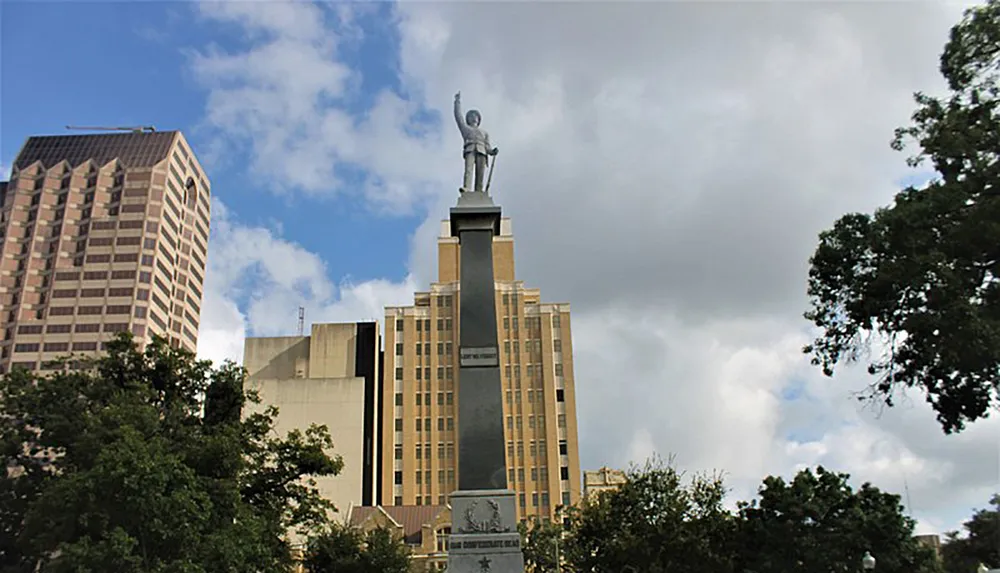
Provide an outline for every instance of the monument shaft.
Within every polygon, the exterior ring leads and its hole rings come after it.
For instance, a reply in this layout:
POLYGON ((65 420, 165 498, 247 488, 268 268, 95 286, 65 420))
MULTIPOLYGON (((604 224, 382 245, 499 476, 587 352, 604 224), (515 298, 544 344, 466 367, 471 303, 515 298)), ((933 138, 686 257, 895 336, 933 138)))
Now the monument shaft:
POLYGON ((452 209, 452 226, 460 241, 460 284, 458 437, 459 447, 458 488, 464 490, 507 489, 503 419, 501 378, 499 360, 492 248, 493 238, 499 227, 500 208, 492 206, 460 208, 452 209))

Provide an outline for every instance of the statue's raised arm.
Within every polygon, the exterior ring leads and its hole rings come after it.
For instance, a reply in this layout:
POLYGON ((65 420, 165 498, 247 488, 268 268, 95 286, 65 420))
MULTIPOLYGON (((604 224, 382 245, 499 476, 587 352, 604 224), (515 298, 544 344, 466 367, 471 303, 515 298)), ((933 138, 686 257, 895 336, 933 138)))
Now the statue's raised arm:
POLYGON ((461 94, 459 92, 455 94, 454 103, 454 115, 456 123, 463 134, 463 138, 466 131, 466 126, 467 126, 461 106, 461 94))

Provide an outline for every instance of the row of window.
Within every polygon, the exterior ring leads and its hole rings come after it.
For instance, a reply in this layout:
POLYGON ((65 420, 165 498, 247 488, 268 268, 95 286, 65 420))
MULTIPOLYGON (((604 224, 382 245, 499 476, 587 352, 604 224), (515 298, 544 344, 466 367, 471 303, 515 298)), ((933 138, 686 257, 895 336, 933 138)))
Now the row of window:
MULTIPOLYGON (((454 396, 453 392, 437 392, 437 406, 453 405, 454 401, 454 396)), ((422 394, 420 393, 415 394, 415 405, 420 406, 424 405, 429 406, 431 405, 431 392, 426 392, 422 394)), ((399 406, 403 406, 403 395, 400 391, 395 394, 395 405, 399 406)))

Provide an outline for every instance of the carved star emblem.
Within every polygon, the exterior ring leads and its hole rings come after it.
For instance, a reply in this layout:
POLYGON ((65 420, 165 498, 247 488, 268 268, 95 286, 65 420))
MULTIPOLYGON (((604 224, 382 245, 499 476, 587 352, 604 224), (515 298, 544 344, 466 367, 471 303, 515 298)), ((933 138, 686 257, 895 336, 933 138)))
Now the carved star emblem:
POLYGON ((486 557, 483 557, 479 562, 480 568, 481 566, 481 571, 486 572, 490 571, 490 566, 491 560, 486 557))

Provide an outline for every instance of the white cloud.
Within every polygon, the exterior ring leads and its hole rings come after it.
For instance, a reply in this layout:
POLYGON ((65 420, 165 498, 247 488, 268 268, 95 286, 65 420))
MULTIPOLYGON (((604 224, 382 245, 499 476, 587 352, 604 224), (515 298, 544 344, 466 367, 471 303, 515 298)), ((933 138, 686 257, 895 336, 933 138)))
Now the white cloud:
POLYGON ((244 225, 237 220, 217 197, 213 199, 213 221, 199 340, 199 356, 217 361, 228 359, 241 363, 245 336, 271 336, 294 335, 297 325, 297 310, 301 306, 307 310, 307 323, 382 320, 384 306, 411 303, 416 284, 409 278, 398 284, 382 280, 333 283, 322 259, 271 229, 244 225))
POLYGON ((493 187, 516 227, 519 276, 548 299, 572 302, 581 450, 585 466, 624 465, 651 452, 677 453, 677 463, 688 470, 724 469, 738 495, 750 495, 765 474, 788 474, 800 466, 822 464, 908 496, 922 528, 951 528, 989 498, 998 474, 997 419, 980 422, 959 436, 943 436, 922 399, 878 414, 851 399, 869 381, 856 369, 825 380, 798 350, 809 340, 802 313, 807 264, 819 232, 847 210, 869 210, 888 201, 906 170, 903 157, 887 148, 894 128, 908 123, 914 91, 940 91, 936 59, 957 14, 955 5, 879 3, 403 3, 396 6, 401 93, 383 92, 362 116, 355 114, 360 70, 346 68, 337 50, 363 37, 343 11, 309 4, 229 3, 203 8, 203 15, 220 23, 242 23, 253 42, 246 51, 203 50, 191 60, 196 75, 209 90, 206 123, 235 144, 250 146, 258 175, 306 193, 363 192, 375 208, 397 212, 424 204, 430 214, 414 233, 408 284, 333 285, 319 259, 266 230, 233 228, 232 235, 258 240, 262 253, 251 256, 213 240, 221 291, 231 298, 251 268, 260 270, 263 287, 245 308, 256 333, 276 333, 294 322, 295 301, 313 296, 323 316, 363 318, 388 299, 404 301, 434 277, 436 227, 460 180, 459 136, 448 120, 453 92, 484 112, 484 124, 501 150, 493 187), (425 107, 441 112, 445 124, 428 126, 414 118, 425 107), (357 192, 344 184, 345 168, 369 173, 357 192), (802 390, 797 400, 781 399, 791 386, 802 390))

